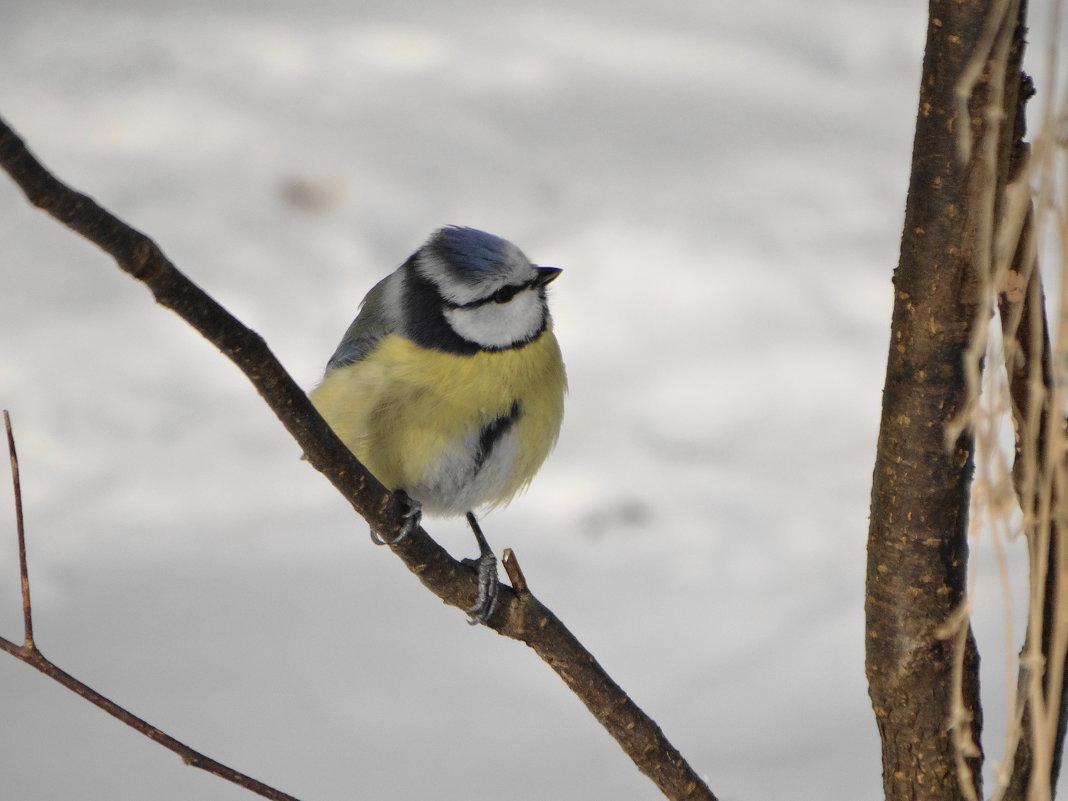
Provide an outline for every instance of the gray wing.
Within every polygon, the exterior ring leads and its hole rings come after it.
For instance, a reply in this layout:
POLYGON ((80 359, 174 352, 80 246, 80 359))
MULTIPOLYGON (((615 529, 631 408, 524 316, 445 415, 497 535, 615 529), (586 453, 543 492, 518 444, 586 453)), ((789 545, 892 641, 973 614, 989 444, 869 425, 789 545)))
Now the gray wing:
POLYGON ((395 330, 393 316, 388 313, 387 294, 387 285, 393 274, 383 279, 371 289, 362 301, 359 313, 347 330, 327 365, 326 372, 360 361, 371 352, 382 338, 395 330))

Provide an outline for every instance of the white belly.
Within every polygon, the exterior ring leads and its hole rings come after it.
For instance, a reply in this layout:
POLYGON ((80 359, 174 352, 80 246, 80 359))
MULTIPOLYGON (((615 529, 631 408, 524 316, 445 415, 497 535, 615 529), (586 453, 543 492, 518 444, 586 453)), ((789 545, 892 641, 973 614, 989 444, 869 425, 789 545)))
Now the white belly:
POLYGON ((463 514, 488 503, 506 502, 510 498, 501 498, 513 481, 513 475, 517 462, 518 439, 513 428, 496 440, 486 456, 479 461, 479 431, 473 434, 455 447, 445 451, 417 484, 404 488, 409 495, 422 503, 424 511, 432 515, 447 516, 463 514))

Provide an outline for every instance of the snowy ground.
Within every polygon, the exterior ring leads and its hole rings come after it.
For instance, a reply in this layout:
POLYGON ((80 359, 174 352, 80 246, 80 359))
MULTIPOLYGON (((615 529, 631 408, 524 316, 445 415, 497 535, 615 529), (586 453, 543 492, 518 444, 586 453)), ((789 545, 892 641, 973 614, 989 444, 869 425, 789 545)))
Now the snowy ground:
MULTIPOLYGON (((177 265, 262 335, 302 384, 311 388, 363 293, 442 223, 472 224, 515 240, 535 261, 565 268, 551 298, 572 385, 561 443, 528 494, 485 521, 492 543, 516 548, 532 586, 657 721, 723 800, 795 798, 853 801, 881 796, 878 744, 863 675, 862 588, 870 477, 926 16, 922 2, 545 2, 524 7, 484 2, 97 2, 0 2, 0 111, 58 174, 155 238, 177 265)), ((387 551, 371 547, 364 526, 300 454, 236 370, 94 249, 27 206, 10 183, 0 178, 0 405, 12 411, 20 447, 40 647, 61 666, 192 746, 307 801, 361 798, 658 799, 658 794, 550 671, 528 652, 439 605, 387 551)), ((14 660, 0 658, 0 774, 9 799, 244 799, 252 796, 182 763, 14 660)), ((0 633, 20 637, 11 502, 0 490, 0 633)), ((427 525, 456 554, 472 553, 470 537, 458 520, 427 525)), ((997 621, 988 662, 1002 665, 997 621)))

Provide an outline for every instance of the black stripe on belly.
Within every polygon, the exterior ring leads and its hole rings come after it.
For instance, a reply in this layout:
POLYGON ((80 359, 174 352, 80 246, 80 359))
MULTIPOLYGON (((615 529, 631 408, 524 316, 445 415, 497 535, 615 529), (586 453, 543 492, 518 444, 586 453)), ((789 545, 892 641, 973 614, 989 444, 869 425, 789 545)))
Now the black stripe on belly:
POLYGON ((475 456, 475 468, 476 472, 482 467, 489 456, 493 448, 518 420, 521 413, 521 408, 518 401, 514 401, 508 414, 497 418, 484 426, 481 430, 479 437, 478 449, 475 456))

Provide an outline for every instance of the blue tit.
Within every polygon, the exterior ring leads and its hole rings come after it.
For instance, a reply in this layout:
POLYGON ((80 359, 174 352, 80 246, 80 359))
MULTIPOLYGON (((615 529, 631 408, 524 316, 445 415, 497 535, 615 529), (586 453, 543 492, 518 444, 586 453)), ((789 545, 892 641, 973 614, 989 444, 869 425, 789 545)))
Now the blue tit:
POLYGON ((465 514, 480 546, 478 602, 469 611, 472 623, 484 622, 493 612, 498 586, 496 561, 473 511, 506 503, 528 485, 555 444, 562 421, 567 376, 547 305, 546 288, 562 271, 533 264, 514 243, 469 227, 445 227, 435 232, 402 266, 371 288, 327 366, 323 380, 310 396, 315 407, 352 452, 385 486, 402 495, 410 507, 408 532, 418 525, 421 511, 442 516, 465 514))

